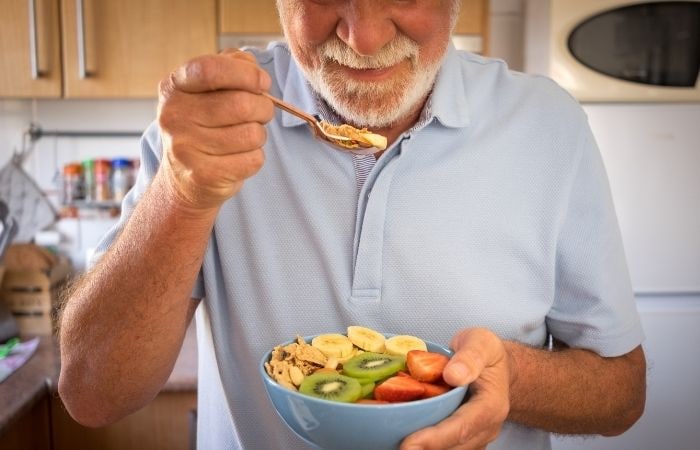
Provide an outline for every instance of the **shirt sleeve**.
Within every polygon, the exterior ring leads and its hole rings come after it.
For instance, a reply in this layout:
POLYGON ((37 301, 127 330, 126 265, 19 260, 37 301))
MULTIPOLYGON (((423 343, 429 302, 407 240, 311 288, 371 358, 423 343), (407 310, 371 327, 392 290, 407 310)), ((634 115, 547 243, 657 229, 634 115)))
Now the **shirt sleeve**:
MULTIPOLYGON (((144 133, 140 141, 141 148, 139 169, 133 186, 122 201, 120 218, 117 222, 101 239, 87 264, 88 268, 92 266, 104 255, 121 231, 129 219, 139 201, 150 185, 158 170, 162 156, 162 144, 159 129, 157 124, 154 120, 144 133)), ((201 269, 193 289, 191 297, 200 299, 204 297, 204 287, 201 269)))
POLYGON ((644 337, 627 267, 621 236, 602 159, 590 129, 587 125, 580 140, 579 156, 570 188, 569 197, 557 242, 555 300, 547 318, 547 326, 552 335, 573 347, 590 349, 603 356, 619 356, 632 350, 642 342, 644 337))

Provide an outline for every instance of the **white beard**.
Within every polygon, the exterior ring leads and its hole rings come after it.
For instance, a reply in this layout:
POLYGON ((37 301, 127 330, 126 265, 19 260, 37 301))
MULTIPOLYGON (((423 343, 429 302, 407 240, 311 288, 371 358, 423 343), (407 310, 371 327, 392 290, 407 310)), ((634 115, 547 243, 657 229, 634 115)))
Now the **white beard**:
POLYGON ((431 91, 446 50, 436 61, 421 63, 418 57, 419 45, 404 35, 399 34, 376 55, 371 57, 359 55, 337 37, 331 38, 319 47, 321 67, 313 69, 300 65, 312 88, 346 121, 357 126, 377 129, 387 127, 415 112, 420 107, 431 91), (355 69, 373 69, 391 67, 406 60, 411 60, 411 70, 409 75, 398 80, 394 79, 385 81, 357 81, 342 76, 328 67, 329 63, 333 62, 355 69))

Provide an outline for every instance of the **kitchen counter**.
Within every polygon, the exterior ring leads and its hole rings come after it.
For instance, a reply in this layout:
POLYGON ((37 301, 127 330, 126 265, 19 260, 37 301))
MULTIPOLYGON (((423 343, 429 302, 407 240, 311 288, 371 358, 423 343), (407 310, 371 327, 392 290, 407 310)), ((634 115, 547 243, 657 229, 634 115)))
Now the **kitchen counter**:
MULTIPOLYGON (((21 367, 0 384, 0 434, 16 420, 29 411, 35 404, 47 395, 57 395, 57 384, 60 366, 60 360, 57 343, 52 337, 40 337, 40 343, 34 355, 21 367)), ((197 377, 197 358, 195 326, 193 322, 186 334, 181 351, 170 376, 161 392, 183 392, 196 391, 197 377)))

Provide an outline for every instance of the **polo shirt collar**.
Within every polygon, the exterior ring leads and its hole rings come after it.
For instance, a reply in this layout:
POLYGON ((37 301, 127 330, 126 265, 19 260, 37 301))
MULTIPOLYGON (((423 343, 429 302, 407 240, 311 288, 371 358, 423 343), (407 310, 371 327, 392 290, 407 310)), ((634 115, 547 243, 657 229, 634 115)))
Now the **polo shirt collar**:
MULTIPOLYGON (((454 45, 450 42, 442 67, 438 73, 435 85, 427 104, 428 111, 424 111, 423 117, 429 121, 434 117, 445 127, 456 128, 468 126, 470 121, 467 99, 466 84, 459 62, 460 57, 454 45)), ((320 113, 317 98, 307 81, 303 73, 290 55, 289 68, 282 94, 283 100, 297 106, 313 115, 320 113)), ((303 120, 290 114, 282 114, 282 126, 291 127, 306 124, 303 120)))
MULTIPOLYGON (((303 73, 290 54, 289 63, 289 68, 284 86, 282 90, 282 100, 296 106, 312 115, 319 114, 316 97, 305 77, 303 73)), ((286 127, 291 127, 306 124, 305 121, 293 115, 286 113, 282 115, 282 125, 286 127)))
POLYGON ((468 104, 467 81, 460 63, 460 54, 450 41, 443 64, 438 74, 429 102, 431 110, 430 115, 438 120, 442 125, 452 128, 467 127, 470 122, 470 117, 468 104))

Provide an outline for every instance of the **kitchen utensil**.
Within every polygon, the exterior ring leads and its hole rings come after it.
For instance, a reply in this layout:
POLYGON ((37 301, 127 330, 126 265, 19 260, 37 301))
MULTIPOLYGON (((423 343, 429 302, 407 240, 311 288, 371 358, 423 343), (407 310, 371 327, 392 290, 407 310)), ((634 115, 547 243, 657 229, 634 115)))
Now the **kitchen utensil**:
POLYGON ((13 157, 0 171, 0 197, 6 204, 9 210, 8 215, 13 217, 15 221, 16 232, 15 241, 20 242, 30 242, 36 232, 41 230, 54 223, 58 216, 53 206, 33 179, 24 170, 21 165, 21 158, 13 157))
POLYGON ((18 230, 17 223, 13 217, 8 217, 2 224, 3 228, 0 234, 0 263, 4 256, 7 249, 16 235, 18 230))
POLYGON ((315 137, 326 142, 336 149, 357 154, 369 154, 384 150, 384 148, 375 147, 370 144, 344 136, 329 133, 323 128, 321 117, 312 115, 284 101, 266 93, 261 94, 271 100, 275 106, 287 112, 300 118, 308 123, 315 137))

